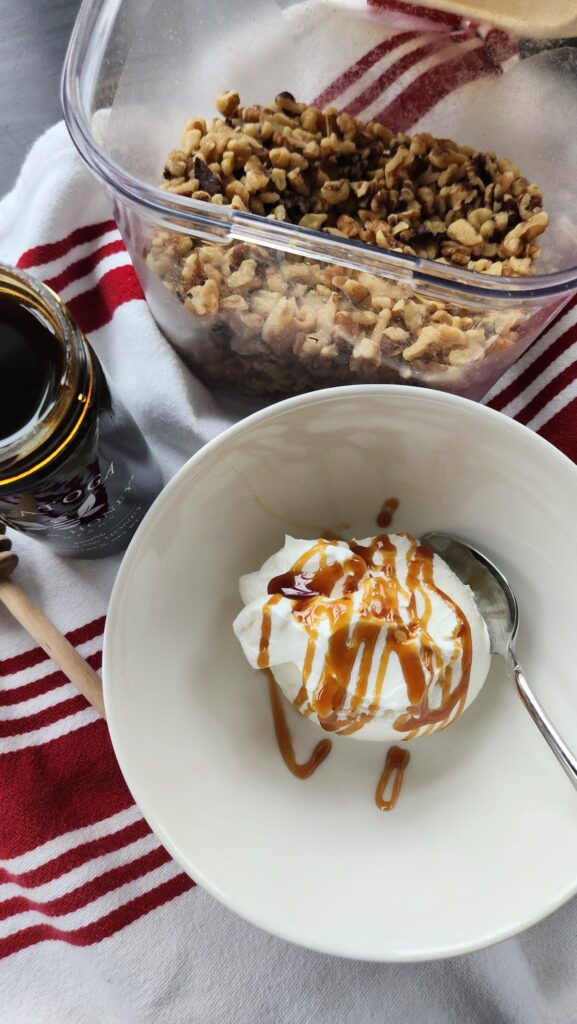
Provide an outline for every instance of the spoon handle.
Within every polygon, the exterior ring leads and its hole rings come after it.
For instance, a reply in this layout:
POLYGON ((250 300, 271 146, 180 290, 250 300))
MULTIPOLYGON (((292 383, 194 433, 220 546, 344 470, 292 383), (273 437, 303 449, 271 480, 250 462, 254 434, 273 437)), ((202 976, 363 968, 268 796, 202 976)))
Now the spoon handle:
POLYGON ((552 724, 531 690, 528 684, 522 669, 512 651, 511 652, 514 676, 518 692, 526 708, 554 754, 573 784, 577 789, 577 760, 571 752, 560 735, 552 724))
POLYGON ((12 614, 104 718, 105 714, 101 681, 99 676, 40 609, 11 579, 0 579, 0 600, 12 614))

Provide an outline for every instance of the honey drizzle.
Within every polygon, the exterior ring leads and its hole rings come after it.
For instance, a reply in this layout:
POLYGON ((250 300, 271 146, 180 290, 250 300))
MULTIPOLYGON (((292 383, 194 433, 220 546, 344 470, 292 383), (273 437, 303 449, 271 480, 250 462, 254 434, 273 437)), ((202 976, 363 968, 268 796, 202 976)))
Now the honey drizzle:
POLYGON ((393 517, 399 506, 399 498, 391 497, 384 502, 376 519, 377 525, 383 529, 390 527, 393 517))
POLYGON ((393 745, 388 751, 384 767, 375 791, 375 803, 380 810, 387 811, 393 809, 397 802, 400 792, 404 773, 410 759, 410 754, 408 750, 393 745), (390 797, 385 799, 384 794, 390 779, 394 775, 390 797))
POLYGON ((302 780, 309 778, 326 758, 332 749, 332 744, 330 740, 324 739, 318 742, 314 748, 310 757, 305 763, 296 762, 292 740, 286 718, 281 696, 273 674, 269 669, 264 669, 268 679, 269 695, 276 738, 280 752, 286 766, 293 775, 302 780))
POLYGON ((426 726, 436 726, 440 729, 444 728, 461 714, 466 701, 472 662, 472 639, 470 625, 467 618, 455 601, 435 584, 433 577, 433 551, 423 546, 415 549, 424 553, 421 566, 421 580, 428 588, 436 593, 454 612, 457 622, 452 639, 456 641, 461 654, 461 676, 456 686, 451 689, 457 651, 440 676, 441 700, 440 706, 434 710, 429 707, 428 694, 426 690, 415 712, 399 716, 394 725, 397 730, 407 732, 420 729, 426 726))
POLYGON ((297 560, 290 571, 274 578, 268 585, 269 599, 264 606, 258 660, 259 668, 267 668, 271 626, 271 607, 284 596, 292 601, 292 611, 307 631, 307 647, 302 671, 303 683, 293 704, 306 713, 314 712, 325 731, 348 736, 373 719, 377 711, 390 655, 396 653, 404 677, 411 711, 397 717, 393 727, 412 739, 420 729, 442 728, 462 712, 466 699, 472 660, 472 643, 469 623, 459 606, 433 581, 433 551, 410 538, 406 588, 402 588, 395 572, 396 549, 387 535, 379 535, 367 546, 350 543, 352 556, 343 563, 327 564, 327 541, 319 540, 297 560), (457 623, 452 638, 456 643, 456 651, 450 663, 443 667, 441 650, 427 631, 433 605, 428 591, 433 591, 453 610, 457 623), (319 624, 329 620, 329 638, 320 680, 311 699, 307 690, 317 649, 319 624), (377 669, 375 695, 367 712, 359 712, 359 706, 366 695, 378 637, 385 626, 387 638, 377 669), (429 706, 428 683, 434 668, 439 672, 440 706, 434 709, 429 706), (362 614, 350 632, 353 607, 350 597, 361 584, 364 589, 362 614), (357 681, 346 719, 340 714, 346 701, 350 679, 356 665, 357 681), (409 597, 410 625, 405 625, 400 617, 399 598, 401 591, 409 597), (453 689, 454 662, 461 654, 461 678, 453 689), (343 581, 343 597, 329 600, 337 583, 343 581), (306 566, 316 556, 320 566, 315 572, 307 571, 306 566), (362 580, 370 566, 379 570, 379 576, 362 580), (420 614, 417 608, 418 594, 424 607, 420 614))
POLYGON ((280 595, 275 595, 266 603, 263 609, 263 614, 257 662, 259 669, 267 668, 269 664, 269 647, 272 627, 271 610, 272 606, 280 601, 280 595))

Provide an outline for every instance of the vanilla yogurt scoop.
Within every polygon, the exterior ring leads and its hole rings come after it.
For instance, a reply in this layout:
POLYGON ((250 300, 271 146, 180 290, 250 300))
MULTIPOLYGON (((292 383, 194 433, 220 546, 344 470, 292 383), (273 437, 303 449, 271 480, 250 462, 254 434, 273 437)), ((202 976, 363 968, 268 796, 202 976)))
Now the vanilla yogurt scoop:
POLYGON ((286 537, 284 547, 267 560, 259 571, 241 577, 240 592, 245 606, 232 625, 251 667, 271 670, 285 697, 303 714, 329 732, 373 740, 407 740, 439 730, 454 722, 480 692, 490 666, 490 643, 487 628, 477 608, 470 588, 463 584, 443 560, 408 533, 390 533, 358 541, 302 540, 286 537))

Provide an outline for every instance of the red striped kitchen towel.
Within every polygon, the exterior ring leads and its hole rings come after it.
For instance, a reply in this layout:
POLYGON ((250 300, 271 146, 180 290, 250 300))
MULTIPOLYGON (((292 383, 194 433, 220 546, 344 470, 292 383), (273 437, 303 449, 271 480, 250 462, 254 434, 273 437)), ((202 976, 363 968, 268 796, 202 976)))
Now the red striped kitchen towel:
MULTIPOLYGON (((293 948, 239 920, 202 892, 178 868, 143 821, 118 770, 104 723, 38 648, 0 610, 0 1019, 3 1024, 177 1024, 381 1022, 384 1007, 393 1007, 391 1021, 550 1021, 568 1022, 577 1003, 569 937, 575 930, 575 907, 569 906, 526 936, 456 963, 409 968, 345 963, 293 948), (555 950, 556 972, 549 976, 544 968, 555 950)), ((82 164, 61 123, 39 140, 29 154, 14 190, 0 203, 0 260, 24 267, 59 291, 96 349, 157 454, 167 479, 202 444, 228 425, 231 416, 182 365, 153 322, 103 191, 82 164)), ((406 130, 445 101, 457 84, 501 72, 504 63, 515 59, 516 46, 500 32, 482 32, 450 15, 421 10, 395 0, 373 0, 371 11, 354 0, 330 7, 324 36, 333 67, 338 53, 339 73, 326 74, 318 102, 332 102, 355 114, 375 116, 406 130), (379 16, 381 9, 397 19, 393 28, 379 16)), ((577 306, 573 301, 493 391, 490 404, 530 425, 577 460, 577 306)), ((119 560, 67 563, 26 538, 18 538, 20 581, 96 669, 100 666, 105 612, 119 560)))

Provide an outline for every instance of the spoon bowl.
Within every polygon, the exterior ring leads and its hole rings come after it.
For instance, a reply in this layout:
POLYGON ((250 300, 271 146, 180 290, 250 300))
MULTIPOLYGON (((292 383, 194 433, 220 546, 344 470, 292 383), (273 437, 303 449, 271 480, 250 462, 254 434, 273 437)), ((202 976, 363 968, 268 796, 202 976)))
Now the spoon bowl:
POLYGON ((577 789, 577 761, 537 700, 530 687, 516 655, 514 647, 519 621, 518 605, 514 592, 505 576, 485 555, 467 543, 440 532, 430 532, 421 536, 421 542, 429 547, 442 558, 462 581, 471 588, 478 608, 486 623, 490 638, 491 652, 499 655, 509 662, 519 695, 524 705, 573 784, 577 789))
POLYGON ((470 545, 443 533, 431 532, 421 537, 421 542, 430 547, 439 554, 461 580, 470 587, 474 594, 477 606, 486 623, 491 643, 491 652, 506 657, 510 645, 516 637, 519 620, 518 605, 513 591, 506 578, 494 564, 482 553, 470 545))

